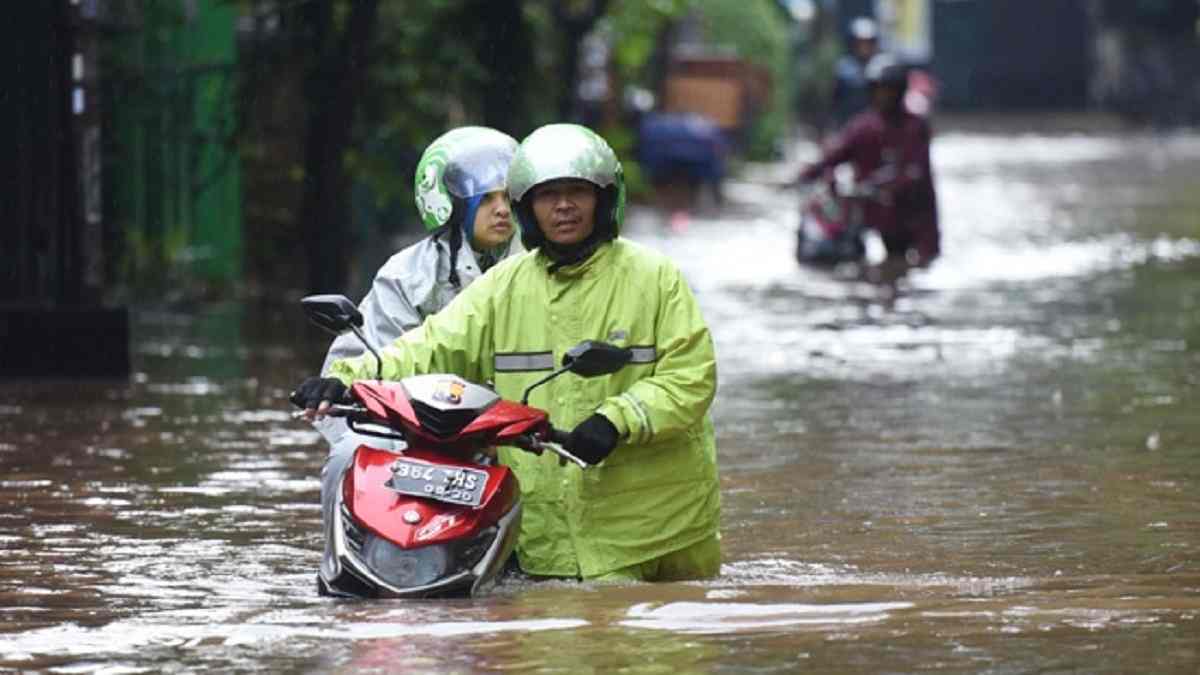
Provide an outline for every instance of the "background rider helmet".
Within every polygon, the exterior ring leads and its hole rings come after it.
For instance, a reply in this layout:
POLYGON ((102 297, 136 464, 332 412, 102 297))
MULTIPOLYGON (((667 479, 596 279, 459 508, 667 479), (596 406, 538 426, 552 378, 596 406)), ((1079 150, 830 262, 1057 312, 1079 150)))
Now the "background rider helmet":
POLYGON ((851 21, 849 28, 849 33, 851 40, 851 50, 860 61, 865 62, 876 53, 878 45, 878 27, 874 20, 868 17, 860 16, 851 21))
POLYGON ((888 53, 880 53, 872 58, 868 63, 865 70, 865 77, 872 90, 872 101, 876 106, 888 111, 899 107, 907 87, 908 76, 907 67, 893 55, 888 53))

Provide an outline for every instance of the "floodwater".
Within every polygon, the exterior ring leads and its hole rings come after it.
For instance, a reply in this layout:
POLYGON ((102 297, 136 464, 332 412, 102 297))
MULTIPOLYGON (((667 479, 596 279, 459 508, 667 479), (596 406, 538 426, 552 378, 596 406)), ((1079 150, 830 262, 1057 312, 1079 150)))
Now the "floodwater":
POLYGON ((753 167, 728 189, 725 209, 694 214, 685 232, 669 231, 653 213, 634 211, 627 234, 672 254, 692 281, 717 341, 721 380, 714 410, 722 467, 724 563, 720 579, 699 583, 616 586, 510 583, 472 600, 346 602, 317 597, 319 436, 288 416, 285 393, 319 364, 323 337, 293 309, 226 305, 136 314, 135 375, 127 382, 2 382, 0 393, 0 670, 121 673, 176 671, 542 673, 611 672, 1198 672, 1200 647, 1200 136, 1033 134, 1010 128, 1007 132, 946 132, 934 144, 946 257, 910 279, 890 307, 868 286, 798 269, 790 258, 799 195, 773 188, 796 164, 753 167))

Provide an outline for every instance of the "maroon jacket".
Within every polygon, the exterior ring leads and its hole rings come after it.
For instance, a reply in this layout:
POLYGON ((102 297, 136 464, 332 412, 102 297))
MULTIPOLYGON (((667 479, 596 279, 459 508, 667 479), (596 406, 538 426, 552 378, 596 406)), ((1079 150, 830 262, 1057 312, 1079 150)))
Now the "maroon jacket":
POLYGON ((936 200, 929 152, 931 136, 930 127, 924 119, 903 111, 894 119, 886 118, 873 108, 854 116, 826 149, 820 161, 807 167, 801 174, 801 180, 812 181, 828 169, 847 162, 853 166, 856 182, 869 181, 880 187, 880 197, 865 204, 866 223, 880 232, 891 251, 893 242, 901 242, 903 248, 915 248, 923 262, 927 262, 940 253, 940 238, 936 200))

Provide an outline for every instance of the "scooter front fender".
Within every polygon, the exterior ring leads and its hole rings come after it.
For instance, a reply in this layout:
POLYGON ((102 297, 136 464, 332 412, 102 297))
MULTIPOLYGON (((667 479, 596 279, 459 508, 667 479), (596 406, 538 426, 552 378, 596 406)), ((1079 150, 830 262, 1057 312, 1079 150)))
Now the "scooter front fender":
POLYGON ((323 567, 319 573, 329 593, 344 597, 372 597, 421 598, 460 595, 465 589, 473 596, 495 581, 515 547, 523 510, 519 501, 497 523, 497 533, 484 555, 472 568, 446 576, 426 585, 403 588, 394 586, 379 576, 348 543, 346 533, 347 519, 352 518, 339 501, 339 505, 333 516, 333 552, 336 563, 331 576, 323 567))

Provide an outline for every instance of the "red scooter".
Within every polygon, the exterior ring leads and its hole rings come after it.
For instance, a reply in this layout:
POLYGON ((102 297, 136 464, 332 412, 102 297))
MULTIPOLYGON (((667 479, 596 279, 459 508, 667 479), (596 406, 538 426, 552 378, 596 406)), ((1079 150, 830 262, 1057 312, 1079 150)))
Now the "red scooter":
MULTIPOLYGON (((630 350, 603 343, 586 341, 565 352, 562 367, 530 386, 520 403, 501 399, 493 390, 450 374, 429 374, 405 378, 397 382, 356 381, 349 390, 350 403, 335 404, 330 414, 344 417, 352 430, 393 440, 402 438, 408 446, 400 452, 359 445, 345 470, 336 498, 324 504, 333 558, 323 563, 318 574, 318 589, 321 594, 348 597, 438 597, 474 595, 498 578, 515 546, 522 513, 520 488, 512 470, 496 462, 495 446, 512 446, 538 454, 548 450, 584 469, 589 465, 560 446, 567 434, 552 428, 546 412, 526 405, 531 390, 568 371, 585 377, 614 373, 631 360, 630 350)), ((363 317, 350 300, 337 294, 305 297, 301 302, 311 321, 335 334, 352 330, 381 362, 360 331, 363 317)))
POLYGON ((795 255, 798 263, 802 265, 830 268, 847 263, 863 264, 866 251, 863 236, 868 228, 864 218, 865 202, 877 198, 877 191, 872 183, 866 182, 855 184, 851 182, 835 180, 831 170, 812 190, 802 204, 800 221, 797 231, 795 255))

